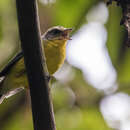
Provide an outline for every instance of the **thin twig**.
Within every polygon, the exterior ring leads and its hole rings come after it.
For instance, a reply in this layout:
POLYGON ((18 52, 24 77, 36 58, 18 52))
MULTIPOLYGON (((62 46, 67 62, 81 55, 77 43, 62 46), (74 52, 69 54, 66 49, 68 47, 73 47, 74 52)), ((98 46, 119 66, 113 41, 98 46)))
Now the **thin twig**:
POLYGON ((122 14, 123 12, 122 17, 120 24, 122 25, 122 23, 125 27, 128 33, 128 36, 126 44, 129 48, 130 46, 130 0, 108 0, 107 5, 112 4, 112 1, 116 1, 118 6, 120 6, 122 9, 122 14))

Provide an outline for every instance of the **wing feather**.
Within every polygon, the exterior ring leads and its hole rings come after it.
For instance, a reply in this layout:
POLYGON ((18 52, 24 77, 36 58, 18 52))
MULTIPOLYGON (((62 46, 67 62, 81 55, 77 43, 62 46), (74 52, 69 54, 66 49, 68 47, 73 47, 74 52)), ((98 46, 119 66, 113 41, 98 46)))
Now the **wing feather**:
POLYGON ((7 64, 0 73, 0 77, 6 76, 9 72, 11 68, 15 65, 16 62, 20 60, 23 56, 23 52, 22 51, 20 52, 7 64))

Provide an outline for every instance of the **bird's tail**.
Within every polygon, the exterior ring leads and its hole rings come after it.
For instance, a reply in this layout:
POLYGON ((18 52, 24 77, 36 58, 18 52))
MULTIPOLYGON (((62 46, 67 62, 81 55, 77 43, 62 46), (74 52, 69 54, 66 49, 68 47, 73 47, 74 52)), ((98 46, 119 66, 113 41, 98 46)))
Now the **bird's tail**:
POLYGON ((3 92, 4 88, 3 89, 3 84, 5 80, 5 79, 4 75, 3 77, 0 77, 0 105, 3 101, 3 100, 8 98, 18 93, 24 89, 24 87, 21 87, 10 90, 6 92, 3 92))
POLYGON ((0 105, 4 100, 5 99, 6 99, 20 92, 25 88, 23 87, 19 87, 21 88, 16 88, 5 93, 0 95, 0 105))
POLYGON ((3 101, 3 100, 8 98, 20 92, 25 88, 23 87, 19 87, 21 88, 16 88, 5 93, 1 95, 0 96, 0 105, 3 101))

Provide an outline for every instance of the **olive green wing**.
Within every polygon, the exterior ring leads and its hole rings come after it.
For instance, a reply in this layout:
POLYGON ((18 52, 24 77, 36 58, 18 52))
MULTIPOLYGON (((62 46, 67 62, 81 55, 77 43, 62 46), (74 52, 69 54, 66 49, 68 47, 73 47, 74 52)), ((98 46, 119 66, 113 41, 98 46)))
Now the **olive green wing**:
POLYGON ((2 103, 4 99, 9 98, 9 97, 14 95, 18 93, 24 89, 23 87, 13 89, 4 93, 1 92, 1 90, 5 88, 2 87, 2 85, 6 76, 10 71, 13 66, 23 57, 23 52, 22 51, 16 55, 4 68, 0 73, 0 105, 2 103))
POLYGON ((8 74, 11 69, 15 64, 15 62, 16 64, 18 60, 19 61, 23 56, 23 52, 22 51, 20 52, 8 63, 0 73, 0 77, 5 76, 8 74))

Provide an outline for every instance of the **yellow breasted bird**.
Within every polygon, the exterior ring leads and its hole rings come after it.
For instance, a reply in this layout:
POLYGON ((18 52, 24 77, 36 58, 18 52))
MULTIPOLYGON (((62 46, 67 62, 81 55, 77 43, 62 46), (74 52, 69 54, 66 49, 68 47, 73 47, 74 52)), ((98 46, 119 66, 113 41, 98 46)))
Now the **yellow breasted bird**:
MULTIPOLYGON (((44 33, 42 37, 44 49, 46 61, 47 66, 49 74, 52 75, 59 69, 64 62, 66 53, 66 48, 67 40, 71 39, 70 38, 69 34, 73 30, 69 28, 65 28, 61 26, 56 26, 49 29, 44 33)), ((5 67, 0 73, 1 82, 0 87, 0 104, 2 103, 4 99, 9 97, 19 92, 25 88, 26 87, 28 87, 28 83, 26 75, 26 70, 25 70, 23 54, 21 51, 20 53, 15 56, 5 67)))

